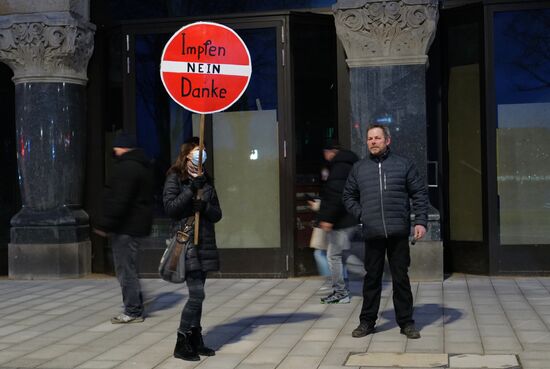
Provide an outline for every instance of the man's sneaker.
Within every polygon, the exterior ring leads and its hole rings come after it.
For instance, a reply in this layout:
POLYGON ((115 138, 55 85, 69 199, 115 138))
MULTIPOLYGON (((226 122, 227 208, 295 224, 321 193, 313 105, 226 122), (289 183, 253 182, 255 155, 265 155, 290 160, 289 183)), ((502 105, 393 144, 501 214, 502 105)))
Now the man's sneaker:
POLYGON ((352 333, 352 337, 357 338, 363 337, 375 332, 376 331, 374 323, 362 323, 355 329, 354 329, 352 333))
POLYGON ((403 328, 401 328, 400 333, 406 336, 407 338, 412 339, 418 339, 421 337, 419 332, 413 324, 409 324, 403 328))
POLYGON ((350 298, 349 294, 341 295, 335 294, 337 293, 332 293, 331 295, 321 298, 321 303, 324 304, 346 304, 350 303, 350 298))
POLYGON ((136 323, 140 323, 144 321, 144 320, 143 316, 130 316, 123 313, 122 313, 117 316, 111 318, 111 323, 114 324, 121 324, 136 323))

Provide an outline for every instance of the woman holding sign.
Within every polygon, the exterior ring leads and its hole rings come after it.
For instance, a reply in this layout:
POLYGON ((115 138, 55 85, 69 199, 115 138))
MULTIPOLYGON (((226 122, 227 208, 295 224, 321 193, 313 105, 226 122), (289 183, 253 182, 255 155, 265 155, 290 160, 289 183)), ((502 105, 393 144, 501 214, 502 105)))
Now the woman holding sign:
MULTIPOLYGON (((186 281, 189 291, 189 298, 183 309, 177 335, 177 341, 174 351, 174 357, 190 361, 200 361, 199 355, 208 356, 215 356, 215 351, 204 346, 201 329, 202 304, 205 297, 204 288, 207 272, 219 270, 219 260, 215 237, 214 224, 221 219, 222 214, 216 192, 210 180, 200 172, 199 163, 199 147, 194 141, 182 145, 177 159, 168 171, 163 193, 163 201, 166 214, 175 221, 173 233, 182 227, 189 217, 194 217, 196 212, 200 212, 200 217, 198 245, 193 246, 187 250, 185 266, 186 281)), ((206 153, 203 149, 202 162, 206 161, 206 153)))

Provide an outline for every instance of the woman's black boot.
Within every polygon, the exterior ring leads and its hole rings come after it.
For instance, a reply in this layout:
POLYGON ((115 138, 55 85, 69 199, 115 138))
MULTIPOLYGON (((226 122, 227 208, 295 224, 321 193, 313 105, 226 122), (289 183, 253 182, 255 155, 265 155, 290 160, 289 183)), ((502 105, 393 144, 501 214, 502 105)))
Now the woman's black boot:
POLYGON ((206 356, 214 356, 216 352, 212 349, 205 346, 201 332, 202 331, 201 327, 192 327, 191 330, 191 343, 193 347, 199 355, 206 356))
POLYGON ((188 361, 199 361, 200 358, 194 346, 191 341, 192 334, 190 330, 185 333, 177 332, 177 340, 176 345, 174 351, 174 357, 177 358, 188 361))

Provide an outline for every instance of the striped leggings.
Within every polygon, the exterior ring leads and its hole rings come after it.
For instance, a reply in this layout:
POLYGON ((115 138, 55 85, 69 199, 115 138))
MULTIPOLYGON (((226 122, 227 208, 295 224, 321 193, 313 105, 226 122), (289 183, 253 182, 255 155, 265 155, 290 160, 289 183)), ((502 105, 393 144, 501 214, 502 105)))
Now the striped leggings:
POLYGON ((196 271, 191 271, 187 273, 186 281, 189 292, 189 296, 181 314, 180 325, 178 331, 182 333, 188 332, 191 328, 200 327, 200 323, 202 312, 202 306, 205 296, 204 287, 207 273, 200 270, 196 271))

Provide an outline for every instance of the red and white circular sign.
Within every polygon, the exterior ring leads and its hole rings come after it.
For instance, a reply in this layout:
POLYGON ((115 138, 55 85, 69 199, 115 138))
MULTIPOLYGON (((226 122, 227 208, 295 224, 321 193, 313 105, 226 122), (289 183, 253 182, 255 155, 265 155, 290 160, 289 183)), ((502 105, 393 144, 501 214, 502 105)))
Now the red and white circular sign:
POLYGON ((160 67, 161 79, 168 93, 178 104, 191 111, 202 114, 214 113, 225 110, 240 98, 249 83, 252 69, 249 51, 243 41, 232 29, 219 24, 208 22, 196 22, 183 27, 174 34, 167 43, 162 54, 160 67))

